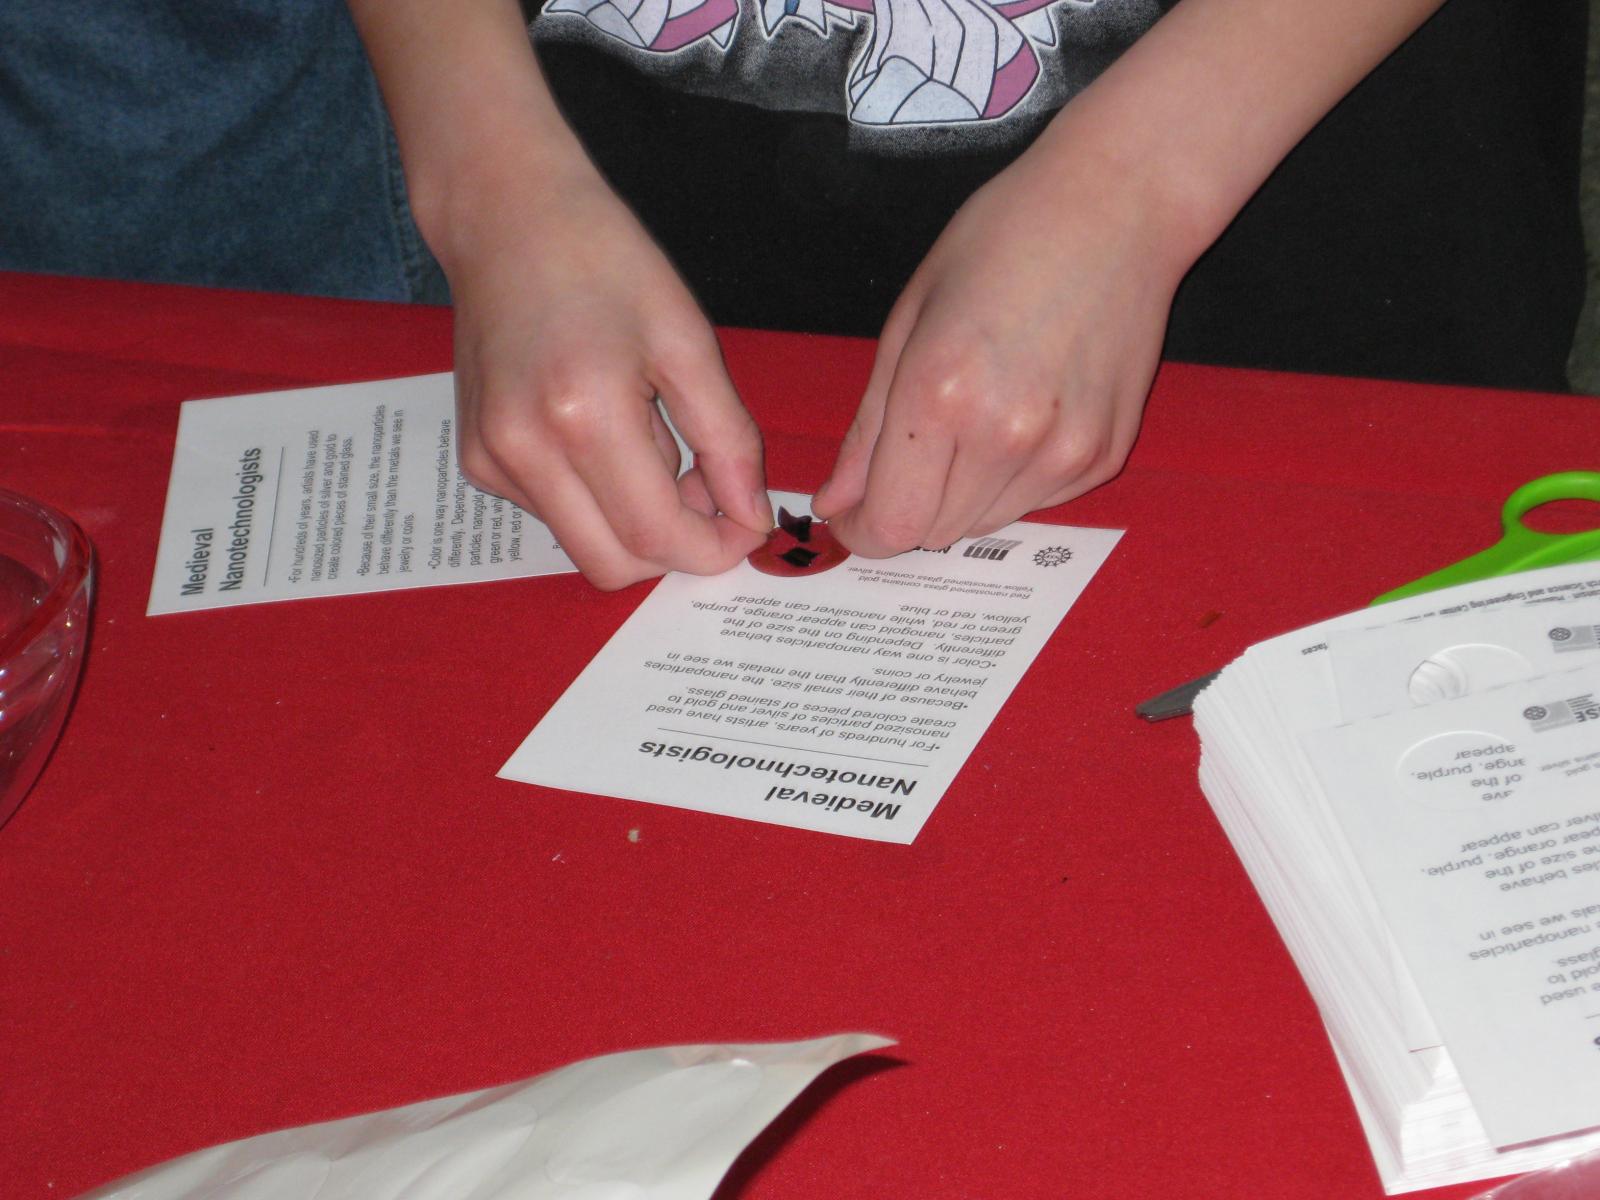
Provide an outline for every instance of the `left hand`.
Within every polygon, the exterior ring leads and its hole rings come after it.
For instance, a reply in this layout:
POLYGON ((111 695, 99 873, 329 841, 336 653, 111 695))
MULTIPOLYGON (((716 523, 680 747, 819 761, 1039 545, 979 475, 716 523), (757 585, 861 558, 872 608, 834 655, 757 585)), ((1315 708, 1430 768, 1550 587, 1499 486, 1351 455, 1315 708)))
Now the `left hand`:
POLYGON ((852 551, 873 558, 919 547, 937 548, 993 531, 1032 511, 1066 501, 1115 476, 1129 453, 1156 368, 1173 294, 1191 258, 1153 232, 1161 227, 1132 185, 1118 187, 1115 167, 1038 145, 972 196, 953 218, 905 288, 884 327, 868 386, 830 478, 814 499, 813 509, 852 551))

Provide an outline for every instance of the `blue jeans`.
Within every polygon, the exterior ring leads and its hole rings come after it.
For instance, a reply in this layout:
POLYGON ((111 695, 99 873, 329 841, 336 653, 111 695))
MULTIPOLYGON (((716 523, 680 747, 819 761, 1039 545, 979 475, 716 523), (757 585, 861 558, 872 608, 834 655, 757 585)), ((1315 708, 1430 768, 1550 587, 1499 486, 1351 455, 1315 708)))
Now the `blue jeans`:
POLYGON ((410 217, 394 137, 363 50, 342 0, 5 0, 0 5, 0 268, 392 300, 447 301, 445 281, 410 217))

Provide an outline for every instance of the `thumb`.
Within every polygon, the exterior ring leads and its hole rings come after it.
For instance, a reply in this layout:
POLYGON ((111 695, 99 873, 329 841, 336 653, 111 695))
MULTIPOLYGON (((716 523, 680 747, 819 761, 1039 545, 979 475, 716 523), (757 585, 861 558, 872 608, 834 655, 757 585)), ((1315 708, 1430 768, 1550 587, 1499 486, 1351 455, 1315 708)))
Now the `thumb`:
POLYGON ((753 419, 740 401, 718 355, 713 351, 698 356, 689 366, 660 381, 658 390, 669 418, 695 456, 695 466, 718 510, 745 528, 765 535, 773 526, 772 512, 766 489, 762 439, 753 419))

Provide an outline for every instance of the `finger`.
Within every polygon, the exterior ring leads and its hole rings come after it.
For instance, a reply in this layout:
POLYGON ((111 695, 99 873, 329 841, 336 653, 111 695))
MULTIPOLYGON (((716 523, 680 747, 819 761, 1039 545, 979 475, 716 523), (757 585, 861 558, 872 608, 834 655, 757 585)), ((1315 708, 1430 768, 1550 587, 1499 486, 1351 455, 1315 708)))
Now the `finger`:
POLYGON ((676 480, 666 466, 652 432, 650 399, 637 397, 637 384, 611 388, 600 382, 590 384, 591 394, 613 396, 634 389, 636 398, 621 401, 589 401, 557 406, 551 411, 564 413, 558 437, 565 458, 586 486, 624 551, 636 558, 670 569, 700 574, 719 574, 760 543, 767 530, 756 532, 726 518, 712 518, 685 505, 680 498, 676 480))
POLYGON ((665 568, 632 554, 622 545, 584 482, 557 460, 542 465, 539 504, 544 522, 551 530, 562 549, 589 581, 601 590, 616 590, 635 582, 662 574, 665 568))
POLYGON ((651 420, 657 446, 669 471, 677 477, 677 488, 680 501, 689 508, 709 518, 717 515, 717 506, 705 484, 703 476, 697 465, 681 473, 682 459, 680 447, 658 405, 653 403, 651 407, 651 420))
POLYGON ((708 517, 714 517, 717 512, 717 507, 706 486, 703 476, 698 467, 694 467, 679 477, 677 484, 679 497, 682 503, 691 509, 708 517))
POLYGON ((614 588, 676 568, 713 574, 732 565, 762 539, 744 531, 741 537, 713 524, 710 516, 683 508, 662 447, 654 432, 651 416, 660 417, 636 374, 610 372, 573 378, 538 405, 519 392, 481 397, 466 407, 474 446, 481 446, 489 463, 482 471, 487 482, 508 481, 508 495, 547 524, 566 553, 597 587, 614 588), (580 464, 604 474, 606 447, 626 440, 633 467, 620 467, 625 487, 654 485, 651 503, 670 521, 682 512, 705 527, 701 541, 714 549, 686 556, 671 552, 643 553, 617 529, 600 496, 616 485, 585 476, 580 464))
POLYGON ((830 521, 839 514, 859 504, 865 495, 871 458, 880 433, 890 388, 909 333, 910 322, 891 314, 880 339, 867 385, 855 416, 845 435, 831 475, 813 496, 812 508, 814 515, 830 521))
POLYGON ((506 499, 543 522, 530 496, 508 476, 484 442, 480 426, 477 395, 459 373, 456 380, 457 403, 456 408, 457 417, 456 432, 458 467, 468 483, 479 490, 506 499))
POLYGON ((547 526, 565 554, 591 583, 606 591, 661 574, 663 569, 637 559, 622 548, 581 479, 560 460, 548 438, 540 436, 528 417, 532 404, 498 398, 489 401, 490 417, 485 421, 481 397, 463 395, 457 406, 463 471, 474 484, 512 500, 547 526))
POLYGON ((987 534, 1033 512, 1069 501, 1109 480, 1120 470, 1132 441, 1132 432, 1125 432, 1122 422, 1108 419, 1101 423, 1079 417, 1069 428, 1057 430, 1045 447, 1009 482, 986 511, 971 524, 970 531, 975 537, 987 534))
POLYGON ((859 504, 833 517, 830 523, 840 540, 853 552, 868 557, 887 557, 922 545, 940 509, 957 447, 949 421, 942 415, 954 403, 949 397, 933 398, 919 373, 908 378, 903 363, 885 405, 885 414, 868 469, 864 496, 859 504))
MULTIPOLYGON (((624 545, 587 483, 557 456, 549 456, 540 461, 509 464, 501 470, 539 480, 535 495, 525 506, 532 512, 537 512, 572 561, 591 583, 603 590, 614 590, 661 574, 673 566, 637 554, 624 545)), ((761 540, 719 518, 735 536, 744 534, 752 545, 736 545, 714 569, 725 570, 761 540)))
POLYGON ((865 495, 871 456, 880 434, 888 388, 887 382, 878 382, 879 367, 875 364, 872 376, 854 417, 844 436, 830 476, 816 492, 812 500, 812 513, 825 520, 832 520, 840 513, 859 504, 865 495))
POLYGON ((937 514, 919 544, 928 549, 944 549, 968 534, 993 506, 1019 469, 1018 464, 990 454, 974 451, 967 443, 957 446, 946 484, 944 496, 937 514))
POLYGON ((682 469, 682 457, 678 444, 658 406, 653 401, 649 407, 651 430, 656 446, 669 473, 676 478, 682 469))
POLYGON ((998 385, 991 385, 987 404, 972 403, 973 412, 968 418, 969 435, 959 440, 939 511, 922 544, 931 549, 942 548, 971 533, 1005 491, 1039 454, 1058 419, 1053 400, 1022 395, 1008 400, 997 395, 998 385))
POLYGON ((758 429, 730 382, 710 328, 688 336, 672 349, 656 353, 653 375, 662 401, 673 423, 693 453, 704 484, 719 509, 739 525, 764 536, 773 527, 772 514, 766 488, 762 442, 758 429))

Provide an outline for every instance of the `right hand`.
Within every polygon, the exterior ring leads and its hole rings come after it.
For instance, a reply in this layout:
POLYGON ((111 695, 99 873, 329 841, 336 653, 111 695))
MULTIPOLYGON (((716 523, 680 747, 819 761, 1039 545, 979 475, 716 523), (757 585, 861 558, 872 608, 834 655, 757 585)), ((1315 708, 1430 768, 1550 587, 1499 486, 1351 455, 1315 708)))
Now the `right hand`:
POLYGON ((492 211, 455 233, 443 260, 455 302, 455 368, 461 469, 473 484, 522 506, 548 525, 566 553, 593 584, 608 591, 673 570, 720 574, 760 545, 771 527, 759 432, 728 379, 712 329, 661 250, 585 159, 553 177, 485 199, 492 211), (680 456, 654 399, 658 396, 695 457, 695 466, 679 479, 680 456))

